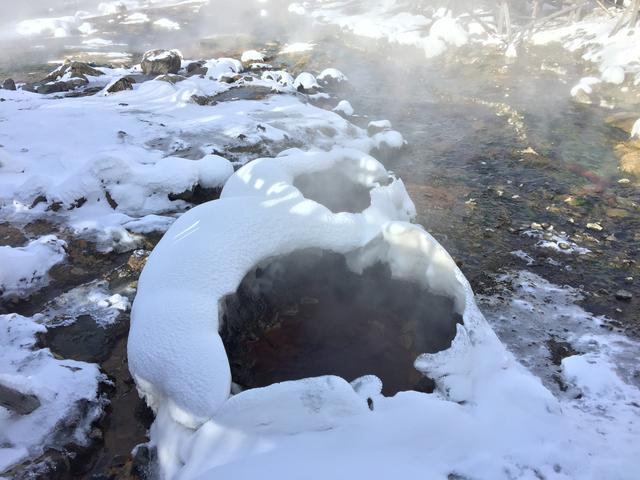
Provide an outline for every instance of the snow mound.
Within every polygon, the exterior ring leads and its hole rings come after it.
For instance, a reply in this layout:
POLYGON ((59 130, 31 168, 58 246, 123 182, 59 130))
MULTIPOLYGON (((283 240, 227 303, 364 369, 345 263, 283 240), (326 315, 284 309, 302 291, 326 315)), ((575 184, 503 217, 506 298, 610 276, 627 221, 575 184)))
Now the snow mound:
POLYGON ((47 235, 31 241, 25 247, 18 247, 0 246, 0 298, 25 298, 48 284, 48 271, 55 265, 63 261, 66 256, 66 243, 53 235, 47 235))
MULTIPOLYGON (((438 464, 437 470, 447 476, 454 463, 467 473, 480 465, 485 472, 497 472, 506 466, 530 461, 534 444, 556 430, 558 408, 552 395, 504 349, 476 306, 470 286, 447 252, 422 227, 406 222, 416 213, 401 181, 393 179, 377 161, 364 153, 346 149, 303 152, 294 148, 273 159, 259 159, 244 166, 229 179, 219 200, 197 206, 177 219, 152 253, 140 278, 138 294, 134 302, 128 348, 130 369, 140 392, 158 415, 151 431, 152 442, 158 446, 159 461, 164 477, 195 478, 243 465, 239 478, 244 478, 256 465, 252 459, 258 438, 266 439, 270 445, 268 457, 260 456, 260 465, 289 465, 282 456, 291 454, 293 444, 318 454, 301 456, 314 465, 312 478, 323 478, 327 473, 320 460, 343 450, 358 471, 377 472, 381 465, 371 461, 371 452, 419 438, 422 453, 426 438, 444 438, 456 445, 464 438, 472 439, 464 452, 480 450, 488 431, 501 440, 492 451, 492 461, 476 456, 467 463, 448 456, 438 464), (308 249, 328 250, 346 256, 348 268, 358 274, 378 263, 387 264, 393 277, 413 282, 434 293, 451 299, 454 310, 462 318, 450 348, 416 358, 416 369, 435 380, 437 393, 429 395, 407 392, 386 399, 368 381, 366 389, 354 380, 354 387, 334 376, 275 384, 230 396, 231 378, 229 362, 219 332, 220 300, 237 289, 245 274, 266 259, 308 249), (312 179, 342 171, 353 183, 370 187, 370 204, 363 212, 334 212, 296 187, 296 180, 306 174, 312 179), (523 423, 530 429, 516 447, 511 426, 523 423), (294 414, 283 415, 282 405, 288 405, 294 414), (499 423, 502 433, 494 432, 499 423)), ((415 463, 403 467, 402 452, 382 456, 396 468, 417 468, 415 463)), ((437 458, 430 454, 428 464, 437 458)))

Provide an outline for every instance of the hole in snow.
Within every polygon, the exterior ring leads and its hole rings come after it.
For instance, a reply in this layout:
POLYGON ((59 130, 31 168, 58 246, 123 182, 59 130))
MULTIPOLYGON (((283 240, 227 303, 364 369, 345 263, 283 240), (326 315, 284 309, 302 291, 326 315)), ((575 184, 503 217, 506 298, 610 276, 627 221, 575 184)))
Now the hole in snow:
POLYGON ((302 194, 306 198, 322 204, 334 213, 344 212, 353 213, 360 213, 370 206, 371 201, 369 188, 353 180, 343 173, 337 168, 328 170, 302 174, 295 178, 293 184, 302 194))
POLYGON ((277 382, 329 374, 339 375, 349 381, 366 374, 376 374, 383 382, 385 395, 404 390, 432 391, 433 383, 414 369, 413 363, 418 354, 436 352, 448 348, 455 335, 457 323, 462 322, 462 317, 454 311, 453 300, 430 292, 417 283, 392 278, 388 265, 379 263, 358 274, 349 269, 344 256, 329 251, 301 250, 285 256, 275 258, 249 272, 236 291, 221 300, 221 333, 230 362, 233 380, 245 388, 263 387, 277 382))

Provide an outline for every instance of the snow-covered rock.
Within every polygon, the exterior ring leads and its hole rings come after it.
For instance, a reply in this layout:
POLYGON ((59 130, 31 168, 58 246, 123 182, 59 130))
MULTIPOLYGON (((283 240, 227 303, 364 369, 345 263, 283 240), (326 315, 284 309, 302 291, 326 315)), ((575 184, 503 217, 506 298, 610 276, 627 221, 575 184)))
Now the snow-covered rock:
POLYGON ((145 52, 141 62, 141 67, 144 74, 151 75, 158 75, 170 73, 176 74, 181 67, 182 55, 180 51, 174 49, 170 50, 161 50, 158 49, 145 52))
POLYGON ((47 349, 38 349, 36 335, 47 330, 35 319, 14 314, 0 315, 0 347, 2 354, 0 365, 0 383, 23 394, 35 396, 40 405, 27 415, 16 415, 0 405, 0 472, 25 458, 40 455, 47 446, 58 441, 74 442, 81 445, 86 443, 86 434, 91 424, 101 413, 103 406, 98 396, 98 383, 103 379, 97 365, 71 360, 59 360, 47 349), (72 427, 66 433, 60 430, 61 425, 72 427))
POLYGON ((23 247, 0 246, 0 298, 23 298, 28 296, 48 284, 48 271, 55 265, 63 261, 66 257, 65 242, 54 235, 47 235, 32 241, 23 247))
POLYGON ((345 100, 341 100, 333 109, 333 111, 344 114, 346 116, 351 116, 354 114, 354 110, 352 106, 349 102, 345 100))
POLYGON ((257 62, 259 63, 264 62, 265 58, 264 54, 256 50, 249 50, 242 53, 241 58, 241 63, 252 63, 257 62))
POLYGON ((348 81, 347 76, 339 70, 334 68, 327 68, 320 73, 316 78, 320 83, 327 84, 337 84, 348 81))
POLYGON ((320 87, 317 82, 315 77, 311 73, 303 72, 298 75, 295 79, 293 85, 296 89, 300 91, 309 92, 320 87))

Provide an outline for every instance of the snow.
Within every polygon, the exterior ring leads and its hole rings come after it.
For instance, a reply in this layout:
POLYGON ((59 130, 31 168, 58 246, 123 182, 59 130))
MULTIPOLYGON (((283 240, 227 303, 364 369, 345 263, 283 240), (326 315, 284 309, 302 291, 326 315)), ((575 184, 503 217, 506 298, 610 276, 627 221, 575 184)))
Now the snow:
POLYGON ((625 77, 625 73, 624 69, 620 66, 611 66, 606 68, 602 73, 601 77, 603 82, 618 85, 624 83, 625 77))
POLYGON ((0 298, 24 298, 37 291, 48 284, 48 271, 55 265, 63 261, 66 257, 65 242, 54 235, 47 235, 31 241, 25 247, 18 247, 0 246, 0 298))
POLYGON ((71 433, 71 440, 81 445, 86 443, 86 429, 102 410, 102 405, 97 396, 98 383, 103 379, 96 365, 70 360, 57 360, 48 349, 37 349, 36 344, 36 334, 46 331, 45 327, 32 318, 14 314, 0 315, 0 344, 3 360, 0 364, 0 383, 27 395, 36 395, 41 405, 28 415, 16 415, 0 406, 0 472, 29 456, 36 456, 42 453, 45 447, 56 441, 53 433, 63 425, 73 425, 73 420, 84 419, 71 433), (82 411, 82 403, 87 403, 87 411, 82 411))
POLYGON ((470 287, 450 256, 422 227, 407 222, 416 212, 400 180, 382 181, 388 174, 376 160, 354 149, 302 151, 293 148, 274 158, 254 160, 236 172, 225 185, 221 199, 193 208, 177 220, 151 254, 139 282, 139 291, 132 309, 132 326, 128 345, 130 368, 140 392, 157 414, 150 438, 157 447, 162 474, 168 478, 198 478, 233 472, 234 478, 248 478, 256 468, 275 468, 284 478, 298 478, 302 463, 311 478, 325 478, 335 466, 375 478, 391 465, 401 477, 428 467, 439 478, 453 472, 490 478, 506 469, 535 468, 549 473, 560 460, 564 421, 554 397, 503 348, 476 307, 470 287), (376 393, 375 380, 364 390, 375 395, 371 412, 365 399, 340 378, 326 377, 287 382, 230 396, 230 374, 228 360, 218 333, 219 298, 236 289, 246 272, 267 258, 310 247, 346 253, 349 267, 357 272, 378 261, 389 264, 393 276, 417 282, 436 293, 450 296, 464 320, 449 350, 418 356, 415 366, 437 382, 437 392, 430 395, 406 391, 388 399, 376 393), (345 172, 352 180, 371 187, 371 205, 361 213, 334 213, 308 198, 293 185, 297 174, 323 171, 345 172), (282 405, 288 405, 297 414, 283 414, 282 405))
POLYGON ((640 433, 640 414, 637 407, 640 396, 636 377, 638 342, 602 327, 607 326, 608 318, 590 314, 578 305, 584 296, 578 289, 555 285, 528 271, 516 271, 497 278, 506 285, 505 291, 479 300, 487 317, 498 334, 525 366, 541 378, 547 387, 555 392, 567 423, 564 436, 571 440, 571 447, 564 452, 565 459, 559 464, 566 478, 602 478, 633 479, 637 468, 637 445, 635 441, 640 433), (549 353, 545 346, 549 338, 567 342, 578 352, 563 359, 557 371, 549 367, 549 353), (562 463, 576 463, 575 468, 567 470, 562 463), (558 376, 565 383, 562 390, 558 385, 558 376))
MULTIPOLYGON (((166 230, 177 214, 190 206, 182 200, 170 200, 169 195, 178 195, 198 185, 208 188, 220 187, 232 172, 231 163, 214 154, 238 145, 249 152, 234 160, 243 163, 251 158, 250 147, 266 146, 275 154, 291 142, 326 149, 337 144, 354 147, 366 152, 377 146, 376 141, 335 113, 315 107, 291 95, 273 95, 261 100, 241 100, 201 106, 192 101, 193 95, 210 96, 226 91, 231 86, 216 80, 220 75, 242 71, 242 63, 234 58, 209 59, 205 66, 209 69, 206 78, 191 77, 174 85, 161 81, 149 81, 134 84, 132 90, 80 98, 59 98, 53 101, 44 96, 20 90, 5 92, 0 121, 5 120, 0 135, 0 211, 5 218, 24 222, 52 214, 45 209, 56 201, 61 207, 55 215, 56 221, 68 224, 75 233, 88 240, 96 241, 101 251, 124 251, 140 246, 135 232, 145 233, 155 229, 166 230), (43 133, 34 139, 33 128, 43 133), (324 134, 325 128, 335 133, 331 136, 324 134), (47 200, 34 205, 36 198, 47 200)), ((268 87, 280 92, 295 93, 293 77, 286 71, 270 71, 255 79, 251 85, 268 87)), ((90 85, 104 88, 121 77, 135 74, 135 68, 99 68, 105 75, 89 78, 90 85)))
POLYGON ((347 116, 351 116, 354 114, 354 110, 352 106, 349 102, 345 100, 341 100, 333 109, 333 111, 340 113, 342 113, 347 116))

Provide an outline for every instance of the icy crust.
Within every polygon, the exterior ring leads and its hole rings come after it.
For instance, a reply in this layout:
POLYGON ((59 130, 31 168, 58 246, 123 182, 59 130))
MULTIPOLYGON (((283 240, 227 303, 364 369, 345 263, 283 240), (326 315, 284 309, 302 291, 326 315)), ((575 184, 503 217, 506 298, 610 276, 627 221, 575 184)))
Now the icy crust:
POLYGON ((63 261, 66 256, 66 243, 53 235, 47 235, 31 241, 23 247, 0 246, 0 299, 17 298, 25 298, 48 284, 48 271, 55 265, 63 261))
POLYGON ((25 317, 16 314, 0 315, 0 344, 3 360, 0 364, 0 384, 26 395, 35 395, 40 403, 39 407, 25 415, 16 414, 0 406, 0 472, 28 457, 34 457, 42 453, 44 447, 71 441, 81 445, 86 443, 85 434, 92 421, 96 419, 102 410, 101 403, 97 396, 98 386, 102 376, 97 365, 71 360, 57 360, 48 349, 37 349, 36 344, 36 335, 47 330, 35 318, 25 317), (74 422, 81 418, 82 422, 73 428, 74 422))
MULTIPOLYGON (((299 478, 298 461, 313 465, 309 478, 324 478, 338 451, 349 469, 377 478, 391 466, 416 473, 416 462, 403 466, 412 449, 396 448, 417 442, 422 456, 427 445, 440 435, 453 445, 458 442, 470 448, 455 446, 436 464, 445 478, 455 464, 470 472, 478 465, 497 475, 506 464, 533 461, 521 452, 537 451, 540 440, 556 428, 557 403, 539 380, 521 368, 499 342, 475 304, 469 284, 445 250, 422 227, 403 221, 414 215, 413 205, 400 181, 377 185, 388 173, 370 156, 341 148, 330 152, 290 150, 273 159, 259 159, 243 167, 228 181, 219 200, 201 205, 180 216, 151 254, 141 276, 133 309, 128 348, 130 368, 139 390, 158 415, 150 433, 164 478, 196 478, 234 472, 234 478, 247 478, 258 464, 280 471, 285 478, 299 478), (389 265, 393 277, 411 280, 438 294, 449 296, 463 321, 449 350, 417 358, 415 367, 436 380, 438 393, 429 395, 409 391, 390 398, 381 397, 379 380, 357 380, 352 387, 342 378, 327 377, 280 383, 230 396, 230 367, 219 333, 219 299, 235 291, 248 271, 270 258, 306 248, 329 250, 344 254, 349 267, 356 273, 380 261, 389 265), (371 205, 361 213, 332 213, 325 206, 305 198, 293 185, 296 174, 331 170, 336 164, 371 187, 371 205), (480 447, 499 422, 509 437, 490 449, 480 447), (488 454, 461 461, 474 448, 488 454), (513 429, 526 436, 514 448, 513 429), (374 457, 385 449, 384 465, 374 457), (526 433, 513 425, 528 424, 526 433)), ((421 469, 437 460, 429 455, 421 469)))

